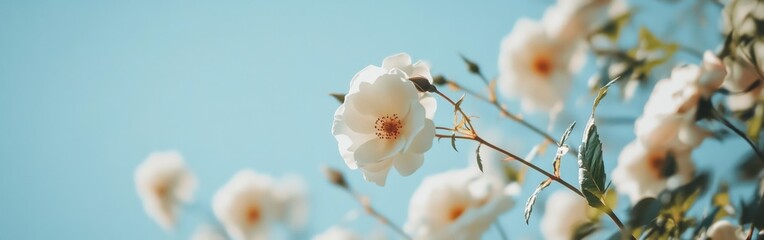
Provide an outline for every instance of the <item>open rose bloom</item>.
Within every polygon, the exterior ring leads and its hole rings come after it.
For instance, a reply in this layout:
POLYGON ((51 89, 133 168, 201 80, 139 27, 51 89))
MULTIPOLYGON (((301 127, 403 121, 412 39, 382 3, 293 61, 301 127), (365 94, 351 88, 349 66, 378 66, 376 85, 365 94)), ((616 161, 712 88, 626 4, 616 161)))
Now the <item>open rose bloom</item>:
POLYGON ((694 174, 694 164, 691 159, 692 150, 701 144, 706 137, 710 136, 711 132, 698 125, 696 121, 696 115, 701 100, 709 98, 713 91, 717 90, 722 84, 726 75, 725 67, 720 60, 707 51, 700 66, 691 65, 674 68, 669 79, 658 80, 644 108, 643 114, 637 119, 635 126, 636 140, 625 147, 620 154, 617 167, 613 170, 613 183, 620 192, 629 196, 633 205, 644 197, 655 197, 663 190, 680 186, 688 182, 694 174))
POLYGON ((499 71, 498 86, 502 93, 508 96, 516 96, 520 98, 524 109, 548 111, 563 101, 571 86, 572 73, 579 68, 583 56, 579 49, 578 41, 572 42, 563 41, 552 36, 541 23, 526 19, 520 19, 516 23, 511 33, 502 41, 499 59, 499 71))
POLYGON ((432 82, 428 66, 421 62, 412 64, 409 55, 399 54, 384 59, 382 67, 368 66, 354 76, 344 102, 335 112, 332 132, 337 140, 340 152, 347 166, 352 169, 360 168, 366 180, 384 186, 389 170, 393 166, 403 177, 413 173, 423 164, 424 154, 431 147, 435 132, 434 124, 432 120, 436 107, 435 99, 428 94, 418 92, 414 84, 407 78, 414 77, 423 77, 432 82))
POLYGON ((498 183, 486 177, 477 169, 470 168, 461 170, 457 170, 426 177, 412 197, 409 208, 409 216, 405 229, 415 239, 479 239, 482 235, 499 216, 515 204, 512 198, 519 191, 519 187, 515 184, 498 183))
POLYGON ((288 178, 279 182, 274 181, 270 176, 260 174, 250 170, 241 170, 232 177, 214 196, 212 208, 217 219, 225 228, 229 236, 237 240, 268 239, 271 226, 277 223, 285 223, 293 231, 297 231, 305 224, 307 207, 303 188, 301 182, 295 183, 293 179, 288 178))
POLYGON ((196 181, 194 176, 185 166, 182 156, 176 151, 152 152, 144 162, 139 165, 135 171, 135 182, 138 194, 142 201, 146 213, 162 227, 166 230, 171 230, 174 226, 176 221, 178 209, 182 203, 187 203, 191 201, 196 187, 196 181))
POLYGON ((621 193, 628 195, 632 203, 636 203, 643 198, 652 197, 657 197, 659 193, 669 187, 676 187, 686 183, 691 180, 695 170, 689 151, 679 151, 664 149, 647 148, 640 143, 635 141, 627 145, 622 151, 618 159, 618 165, 613 171, 612 178, 613 183, 621 193))
POLYGON ((545 239, 550 240, 568 240, 573 238, 577 227, 590 221, 587 216, 587 212, 590 208, 585 200, 576 194, 564 190, 554 192, 547 200, 544 213, 540 224, 541 232, 545 239))

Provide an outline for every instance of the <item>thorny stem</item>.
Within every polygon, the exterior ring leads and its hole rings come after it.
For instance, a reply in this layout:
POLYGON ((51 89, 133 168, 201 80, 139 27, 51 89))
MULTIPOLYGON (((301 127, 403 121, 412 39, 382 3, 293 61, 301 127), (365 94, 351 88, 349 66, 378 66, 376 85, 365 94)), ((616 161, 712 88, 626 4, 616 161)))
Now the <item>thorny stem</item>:
MULTIPOLYGON (((446 84, 461 90, 467 94, 475 97, 488 103, 500 111, 501 115, 502 115, 522 125, 537 134, 541 136, 548 141, 554 143, 558 146, 562 145, 556 139, 549 134, 537 127, 524 120, 524 119, 512 113, 505 107, 499 103, 496 97, 487 97, 474 91, 464 87, 453 81, 446 80, 446 84)), ((569 151, 572 155, 576 156, 578 153, 574 148, 569 151)), ((482 78, 484 78, 482 74, 478 75, 482 78)), ((491 96, 495 96, 495 93, 491 93, 491 96)), ((490 91, 494 91, 492 88, 490 91)))
MULTIPOLYGON (((435 138, 451 138, 471 140, 495 150, 509 157, 505 159, 505 161, 514 160, 519 162, 528 167, 533 169, 551 179, 559 183, 573 192, 582 197, 584 197, 583 193, 577 188, 561 178, 556 176, 528 161, 506 150, 491 143, 480 137, 470 123, 469 119, 466 120, 470 128, 471 134, 466 136, 458 135, 452 135, 436 134, 435 138)), ((607 214, 623 233, 628 234, 633 239, 635 238, 628 232, 626 228, 614 212, 606 205, 603 206, 600 210, 607 214)), ((433 91, 441 96, 454 106, 458 112, 459 112, 466 118, 466 114, 461 108, 456 106, 455 102, 447 96, 437 90, 433 91)))
POLYGON ((376 219, 381 223, 388 226, 394 230, 403 237, 408 240, 413 240, 410 236, 403 231, 403 229, 395 224, 388 218, 379 212, 371 205, 370 200, 364 196, 359 194, 348 186, 344 187, 340 187, 353 197, 364 209, 368 214, 376 219))

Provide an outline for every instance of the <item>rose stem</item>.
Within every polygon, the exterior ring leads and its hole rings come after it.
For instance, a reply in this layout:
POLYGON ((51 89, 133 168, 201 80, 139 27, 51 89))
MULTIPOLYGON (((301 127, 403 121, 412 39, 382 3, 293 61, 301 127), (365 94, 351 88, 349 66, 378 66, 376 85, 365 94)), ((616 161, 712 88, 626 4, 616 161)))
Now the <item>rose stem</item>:
MULTIPOLYGON (((467 115, 460 107, 457 107, 455 102, 450 98, 438 90, 436 88, 433 92, 442 97, 455 107, 456 111, 460 112, 462 116, 466 118, 465 122, 468 124, 471 132, 471 136, 458 136, 438 134, 434 137, 441 138, 452 138, 470 140, 474 141, 489 147, 510 157, 504 160, 515 160, 531 168, 557 182, 582 197, 584 197, 583 193, 575 187, 559 177, 558 177, 512 153, 485 140, 478 135, 467 115)), ((603 208, 598 210, 605 212, 620 229, 624 233, 628 233, 624 225, 614 212, 608 206, 603 204, 603 208)), ((630 233, 628 234, 634 239, 630 233)))

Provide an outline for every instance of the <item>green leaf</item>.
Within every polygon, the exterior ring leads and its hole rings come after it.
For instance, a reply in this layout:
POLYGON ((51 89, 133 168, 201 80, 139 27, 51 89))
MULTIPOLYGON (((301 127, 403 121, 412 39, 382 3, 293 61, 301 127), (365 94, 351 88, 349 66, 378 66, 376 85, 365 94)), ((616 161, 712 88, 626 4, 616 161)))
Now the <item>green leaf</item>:
POLYGON ((478 166, 480 171, 484 173, 482 161, 480 154, 480 147, 482 146, 482 142, 481 144, 479 144, 476 150, 476 158, 477 166, 478 166))
POLYGON ((563 143, 564 145, 572 131, 575 126, 576 122, 574 121, 566 130, 563 134, 559 142, 562 146, 563 143))
POLYGON ((345 94, 337 93, 331 93, 330 96, 331 96, 336 99, 336 100, 342 104, 343 102, 344 104, 345 98, 345 94))
POLYGON ((527 201, 526 204, 524 211, 524 215, 526 224, 528 224, 531 213, 532 213, 533 207, 537 199, 537 195, 545 188, 549 186, 551 184, 552 180, 551 178, 547 178, 546 180, 542 181, 532 194, 527 201))
POLYGON ((571 239, 583 239, 588 236, 595 232, 599 228, 598 224, 597 224, 593 222, 587 222, 577 226, 571 239))
POLYGON ((754 180, 758 179, 758 175, 764 168, 764 163, 758 159, 758 155, 755 152, 751 151, 745 155, 742 161, 740 161, 736 168, 736 175, 740 180, 747 181, 754 180))
POLYGON ((579 182, 581 186, 581 190, 589 205, 596 208, 600 208, 604 204, 601 199, 605 189, 605 183, 606 177, 602 155, 602 147, 594 120, 595 119, 591 117, 585 129, 582 144, 580 147, 578 160, 579 168, 579 182))
POLYGON ((698 226, 696 226, 694 231, 693 233, 694 239, 701 239, 698 237, 702 234, 701 233, 706 231, 713 223, 715 219, 715 216, 720 212, 721 208, 717 206, 713 208, 711 212, 700 222, 698 226))
POLYGON ((560 177, 561 158, 568 152, 569 148, 565 143, 567 139, 571 133, 576 123, 574 121, 567 129, 563 134, 561 138, 559 143, 560 145, 554 159, 553 164, 554 174, 556 177, 560 177))
POLYGON ((451 137, 451 145, 453 149, 457 152, 458 152, 458 149, 456 147, 456 135, 454 132, 451 137))
POLYGON ((716 206, 723 207, 731 204, 729 192, 729 187, 727 183, 726 182, 722 182, 718 188, 717 192, 712 196, 712 202, 714 206, 716 206))
POLYGON ((630 211, 630 218, 627 224, 632 228, 638 228, 646 225, 654 220, 659 214, 662 206, 660 202, 654 198, 644 198, 635 204, 630 211))

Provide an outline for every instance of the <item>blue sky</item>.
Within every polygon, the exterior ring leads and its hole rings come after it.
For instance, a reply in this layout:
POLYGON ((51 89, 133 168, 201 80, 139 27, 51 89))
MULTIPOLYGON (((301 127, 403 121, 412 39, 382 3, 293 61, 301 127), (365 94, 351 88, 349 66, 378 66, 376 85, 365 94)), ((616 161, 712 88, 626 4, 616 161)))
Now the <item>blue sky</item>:
MULTIPOLYGON (((410 2, 406 1, 254 1, 0 1, 0 219, 0 239, 186 239, 205 218, 206 214, 185 214, 176 233, 166 234, 144 214, 133 184, 133 170, 152 150, 179 149, 200 181, 195 209, 208 210, 212 195, 239 169, 246 168, 273 175, 296 174, 303 176, 310 186, 312 211, 309 235, 340 222, 344 214, 360 208, 347 196, 324 181, 318 167, 328 165, 345 170, 351 184, 370 196, 379 209, 401 225, 405 222, 409 197, 424 176, 466 166, 473 144, 460 143, 461 152, 455 153, 446 141, 434 144, 421 170, 406 179, 392 172, 384 189, 363 181, 360 172, 350 172, 343 164, 330 131, 333 113, 338 105, 327 93, 346 91, 351 77, 368 64, 379 65, 384 57, 403 51, 431 63, 434 74, 443 74, 474 87, 480 86, 478 79, 468 74, 457 54, 462 53, 479 63, 489 76, 495 75, 499 43, 520 16, 539 19, 551 1, 410 2)), ((649 2, 638 15, 636 25, 646 24, 654 32, 700 49, 714 48, 720 40, 715 34, 717 11, 712 5, 704 8, 711 18, 702 26, 671 31, 668 26, 679 18, 678 10, 689 6, 649 2)), ((492 108, 468 98, 463 106, 480 117, 477 128, 503 137, 508 148, 522 155, 541 138, 500 117, 492 108)), ((590 56, 588 65, 577 77, 562 122, 551 133, 558 136, 571 120, 585 121, 592 98, 585 91, 586 78, 594 71, 590 56)), ((726 156, 740 157, 747 148, 738 140, 722 142, 708 141, 695 154, 699 168, 717 167, 724 173, 733 167, 718 161, 726 156)), ((619 149, 633 138, 631 125, 601 126, 606 145, 606 168, 612 170, 619 149)), ((522 221, 522 206, 517 206, 501 217, 506 229, 515 238, 538 238, 538 213, 527 227, 522 221)), ((637 117, 644 99, 623 104, 614 98, 605 101, 603 115, 637 117)), ((450 123, 449 107, 441 100, 435 125, 450 123)), ((563 161, 563 177, 575 183, 575 160, 563 161)), ((362 231, 374 228, 374 222, 362 216, 357 228, 362 231)), ((542 127, 547 125, 545 117, 531 114, 528 119, 542 127)), ((531 172, 528 186, 535 186, 542 178, 531 172)), ((522 205, 532 189, 526 186, 517 204, 522 205)), ((694 57, 679 54, 679 62, 698 62, 694 57)), ((518 101, 504 100, 511 109, 519 109, 518 101)), ((553 184, 541 198, 560 188, 553 184)), ((581 129, 577 129, 571 139, 580 139, 581 129)), ((497 236, 492 228, 485 237, 497 236)), ((642 97, 650 88, 640 89, 642 97)), ((552 159, 549 153, 540 160, 552 159)), ((456 98, 460 93, 446 92, 456 98)))

